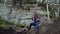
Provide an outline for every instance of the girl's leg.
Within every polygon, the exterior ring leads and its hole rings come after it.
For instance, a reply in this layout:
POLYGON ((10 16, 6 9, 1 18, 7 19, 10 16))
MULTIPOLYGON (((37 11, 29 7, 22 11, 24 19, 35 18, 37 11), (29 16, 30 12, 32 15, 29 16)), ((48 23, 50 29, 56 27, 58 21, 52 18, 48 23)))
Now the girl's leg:
POLYGON ((39 31, 39 27, 37 22, 35 25, 35 29, 37 30, 34 31, 38 32, 39 31))
POLYGON ((35 25, 34 23, 30 23, 30 25, 28 29, 28 30, 32 29, 30 28, 35 25))

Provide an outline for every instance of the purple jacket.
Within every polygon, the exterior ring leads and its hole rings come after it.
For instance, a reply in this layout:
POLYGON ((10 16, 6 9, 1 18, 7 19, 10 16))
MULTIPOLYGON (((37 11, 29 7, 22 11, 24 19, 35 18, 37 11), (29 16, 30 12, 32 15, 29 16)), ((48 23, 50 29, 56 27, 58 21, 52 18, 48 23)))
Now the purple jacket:
POLYGON ((39 16, 35 16, 37 17, 32 17, 33 22, 36 23, 40 22, 41 17, 39 16))

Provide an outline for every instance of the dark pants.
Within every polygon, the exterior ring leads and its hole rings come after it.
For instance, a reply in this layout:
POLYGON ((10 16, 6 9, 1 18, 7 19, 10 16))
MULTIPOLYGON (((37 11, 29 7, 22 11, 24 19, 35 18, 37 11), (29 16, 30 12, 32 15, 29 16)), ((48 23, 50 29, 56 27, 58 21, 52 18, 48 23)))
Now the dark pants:
POLYGON ((33 26, 35 26, 35 23, 30 23, 30 28, 33 26))
POLYGON ((38 23, 30 23, 30 25, 29 29, 31 29, 32 25, 33 27, 34 25, 37 32, 39 27, 38 24, 38 23))

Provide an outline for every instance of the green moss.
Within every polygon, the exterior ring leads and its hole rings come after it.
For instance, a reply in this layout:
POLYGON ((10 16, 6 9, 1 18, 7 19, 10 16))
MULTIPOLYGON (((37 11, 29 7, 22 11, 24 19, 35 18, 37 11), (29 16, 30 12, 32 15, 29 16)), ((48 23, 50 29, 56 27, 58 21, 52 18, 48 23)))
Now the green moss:
POLYGON ((7 29, 6 25, 2 24, 0 25, 0 29, 7 29))

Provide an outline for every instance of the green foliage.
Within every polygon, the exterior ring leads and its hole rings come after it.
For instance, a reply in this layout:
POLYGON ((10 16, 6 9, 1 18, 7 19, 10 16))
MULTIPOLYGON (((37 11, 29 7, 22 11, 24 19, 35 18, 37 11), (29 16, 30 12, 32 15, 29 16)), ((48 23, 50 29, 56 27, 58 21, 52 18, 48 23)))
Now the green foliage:
POLYGON ((12 25, 16 24, 12 21, 8 21, 8 24, 12 25))
POLYGON ((4 18, 0 16, 0 29, 3 29, 4 30, 9 28, 10 30, 10 26, 12 30, 11 24, 13 27, 15 24, 13 21, 4 19, 4 18))
POLYGON ((17 27, 21 27, 19 23, 16 24, 17 27))
POLYGON ((26 22, 22 23, 17 23, 16 26, 21 27, 23 28, 28 26, 26 23, 26 22))
POLYGON ((6 25, 2 24, 0 25, 0 29, 7 29, 6 25))
POLYGON ((27 27, 25 22, 23 23, 15 23, 15 22, 11 20, 7 20, 1 17, 0 18, 0 29, 5 30, 12 30, 16 27, 23 27, 21 28, 27 27))
POLYGON ((24 28, 25 26, 25 25, 17 23, 16 25, 17 27, 21 27, 24 28))

